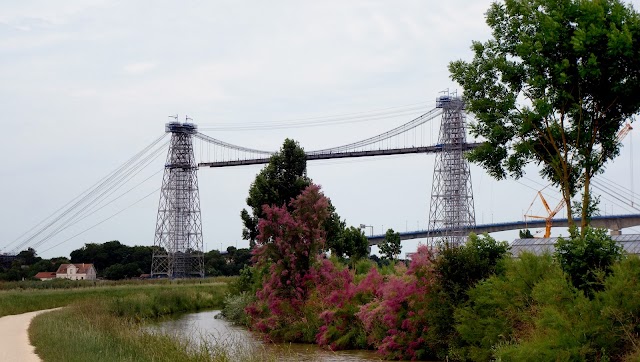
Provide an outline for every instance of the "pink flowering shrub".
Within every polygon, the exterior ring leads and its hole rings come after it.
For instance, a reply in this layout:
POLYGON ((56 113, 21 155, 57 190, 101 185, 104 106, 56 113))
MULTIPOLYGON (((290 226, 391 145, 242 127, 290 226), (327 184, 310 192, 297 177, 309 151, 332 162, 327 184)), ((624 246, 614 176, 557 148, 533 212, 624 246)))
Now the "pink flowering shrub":
MULTIPOLYGON (((427 297, 433 282, 432 255, 428 247, 420 247, 414 255, 408 269, 402 264, 396 265, 394 274, 383 277, 375 267, 357 284, 353 284, 353 272, 346 273, 346 268, 338 272, 333 270, 332 281, 341 280, 340 285, 329 286, 335 289, 333 293, 324 293, 326 309, 320 314, 322 324, 316 338, 316 342, 331 349, 366 348, 375 348, 386 358, 392 359, 405 358, 414 359, 423 357, 430 352, 427 348, 425 338, 427 330, 426 315, 427 297)), ((321 288, 327 289, 328 285, 321 288)))
POLYGON ((325 242, 323 224, 329 216, 329 201, 320 191, 319 186, 311 184, 298 197, 289 203, 293 211, 289 212, 286 207, 263 206, 265 217, 258 224, 259 233, 257 246, 254 250, 253 260, 256 268, 266 270, 263 277, 262 287, 256 292, 256 302, 246 308, 251 320, 251 324, 254 329, 265 333, 274 340, 302 341, 312 340, 315 333, 312 326, 319 323, 318 315, 306 313, 305 304, 318 281, 318 276, 314 269, 318 261, 318 255, 325 242), (298 330, 295 326, 302 326, 303 330, 298 330), (305 329, 313 330, 304 334, 305 329), (305 336, 311 334, 311 338, 305 336))
POLYGON ((428 327, 426 322, 427 304, 427 298, 434 281, 431 262, 431 251, 425 246, 421 246, 413 256, 408 270, 401 267, 397 268, 396 274, 389 276, 388 280, 381 286, 378 296, 368 303, 361 306, 356 315, 362 323, 366 332, 367 342, 386 358, 393 359, 415 359, 423 357, 429 353, 426 344, 425 337, 428 327))
POLYGON ((331 277, 334 282, 341 279, 340 286, 329 293, 324 293, 324 303, 325 307, 320 316, 322 324, 316 337, 316 343, 334 350, 345 349, 368 348, 369 346, 366 340, 366 335, 363 324, 356 315, 362 305, 369 302, 379 295, 379 287, 383 284, 383 279, 376 268, 372 268, 365 278, 358 285, 354 284, 354 272, 344 268, 337 272, 335 267, 331 277))
POLYGON ((257 246, 253 253, 254 269, 262 271, 262 283, 256 294, 256 300, 246 308, 252 328, 263 333, 271 340, 297 342, 315 342, 330 349, 369 348, 377 349, 385 358, 420 358, 429 353, 424 338, 428 328, 426 321, 427 305, 426 299, 433 284, 432 256, 428 247, 420 247, 414 255, 408 268, 403 263, 397 264, 392 275, 382 276, 377 268, 371 268, 364 278, 356 282, 355 271, 337 262, 333 262, 320 253, 325 243, 325 235, 323 224, 329 216, 328 200, 316 185, 311 185, 289 204, 291 212, 285 207, 263 206, 265 217, 258 224, 259 233, 257 246))

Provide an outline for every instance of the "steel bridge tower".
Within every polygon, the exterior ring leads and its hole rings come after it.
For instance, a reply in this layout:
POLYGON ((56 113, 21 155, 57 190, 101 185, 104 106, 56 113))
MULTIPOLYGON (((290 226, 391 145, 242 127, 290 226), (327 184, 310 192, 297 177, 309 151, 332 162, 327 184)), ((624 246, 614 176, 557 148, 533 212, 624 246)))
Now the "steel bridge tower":
POLYGON ((171 134, 170 146, 166 162, 160 196, 155 233, 151 273, 152 277, 182 278, 195 277, 204 277, 204 259, 200 204, 197 174, 198 167, 194 156, 192 138, 197 132, 197 126, 192 123, 182 123, 175 121, 166 124, 165 131, 171 134))
POLYGON ((436 156, 434 169, 430 208, 428 233, 438 230, 444 231, 440 237, 430 237, 430 244, 434 245, 441 241, 444 247, 458 246, 466 241, 468 229, 475 227, 475 217, 473 193, 469 166, 464 154, 466 150, 466 121, 464 111, 464 103, 461 98, 454 95, 443 95, 436 100, 436 108, 442 108, 443 112, 438 145, 442 149, 436 156))

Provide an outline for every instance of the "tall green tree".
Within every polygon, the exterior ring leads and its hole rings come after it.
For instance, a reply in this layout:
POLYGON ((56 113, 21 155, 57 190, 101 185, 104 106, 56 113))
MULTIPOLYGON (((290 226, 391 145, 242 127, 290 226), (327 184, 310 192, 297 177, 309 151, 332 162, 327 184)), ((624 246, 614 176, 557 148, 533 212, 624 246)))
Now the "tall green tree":
POLYGON ((36 263, 37 262, 42 260, 42 258, 38 257, 36 252, 33 248, 29 247, 29 248, 18 253, 17 258, 21 263, 23 265, 31 265, 36 263))
POLYGON ((263 205, 279 207, 283 205, 289 207, 289 201, 297 196, 310 184, 310 180, 307 176, 306 165, 306 157, 304 151, 295 140, 286 139, 279 152, 272 155, 269 162, 256 177, 249 190, 249 195, 246 201, 250 209, 250 213, 246 208, 241 211, 241 217, 244 226, 243 233, 243 238, 250 241, 251 246, 254 247, 258 234, 258 220, 264 217, 263 205))
POLYGON ((334 244, 332 251, 333 254, 340 257, 346 256, 354 260, 360 259, 369 255, 369 244, 368 239, 365 235, 363 230, 352 226, 351 227, 345 228, 341 235, 340 242, 334 244))
MULTIPOLYGON (((249 240, 251 247, 255 246, 258 234, 258 221, 264 217, 263 205, 279 207, 286 206, 291 212, 290 201, 302 193, 305 188, 311 184, 311 180, 307 177, 306 155, 302 147, 295 141, 287 138, 278 152, 271 156, 269 163, 262 169, 250 187, 248 197, 246 201, 250 210, 244 209, 240 212, 244 227, 242 234, 244 240, 249 240)), ((330 216, 325 222, 325 228, 328 244, 338 239, 344 227, 344 223, 337 214, 334 207, 330 204, 330 216)))
POLYGON ((495 178, 521 177, 525 165, 532 162, 541 166, 541 175, 560 188, 568 211, 569 221, 573 225, 571 198, 582 188, 582 229, 588 224, 591 178, 602 171, 605 163, 618 155, 620 145, 616 137, 619 130, 640 108, 640 17, 634 9, 618 0, 504 0, 493 3, 486 14, 486 21, 493 31, 493 38, 483 43, 473 42, 474 59, 470 62, 459 60, 449 64, 452 79, 462 85, 468 110, 474 114, 477 121, 470 126, 472 134, 486 139, 486 143, 470 153, 470 160, 481 165, 495 178))
POLYGON ((384 240, 379 244, 380 251, 384 258, 391 260, 393 260, 400 254, 401 250, 401 240, 399 232, 394 232, 394 230, 390 228, 386 232, 384 240))

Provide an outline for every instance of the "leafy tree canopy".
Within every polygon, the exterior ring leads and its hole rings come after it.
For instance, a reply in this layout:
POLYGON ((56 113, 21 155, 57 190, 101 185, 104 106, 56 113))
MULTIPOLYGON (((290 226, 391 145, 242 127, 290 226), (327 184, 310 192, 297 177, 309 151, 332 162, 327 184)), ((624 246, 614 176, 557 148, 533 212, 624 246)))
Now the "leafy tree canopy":
POLYGON ((236 275, 240 275, 241 270, 250 263, 251 253, 249 249, 243 248, 238 249, 232 246, 229 246, 224 254, 217 250, 212 250, 204 254, 205 270, 205 274, 208 276, 218 276, 222 275, 227 276, 236 275))
POLYGON ((115 240, 100 244, 96 243, 87 243, 82 248, 72 251, 70 255, 72 263, 93 263, 96 269, 98 276, 106 276, 107 269, 112 266, 119 264, 109 271, 109 275, 118 279, 126 277, 138 276, 143 273, 148 273, 151 266, 153 247, 147 246, 129 246, 122 244, 119 241, 115 240), (136 272, 134 272, 134 264, 136 272))
POLYGON ((57 270, 60 264, 69 262, 67 258, 62 257, 58 257, 50 259, 43 259, 37 255, 36 251, 32 248, 25 249, 12 258, 6 258, 6 263, 0 263, 0 280, 11 281, 16 281, 33 278, 38 272, 45 272, 43 271, 53 272, 57 270))
MULTIPOLYGON (((247 201, 250 211, 243 209, 240 214, 244 225, 243 238, 250 241, 250 246, 254 247, 258 234, 258 224, 260 219, 264 218, 263 205, 279 207, 284 206, 291 212, 290 201, 300 195, 305 188, 311 184, 311 180, 307 177, 306 160, 305 152, 296 141, 286 138, 280 151, 271 156, 269 163, 262 169, 250 187, 247 201)), ((325 223, 325 229, 329 246, 332 247, 332 242, 337 240, 345 226, 336 212, 334 206, 329 205, 330 216, 325 223)))
POLYGON ((340 242, 335 244, 331 252, 340 257, 347 256, 356 260, 366 257, 369 253, 369 245, 368 240, 362 229, 351 227, 344 229, 341 235, 340 242))
POLYGON ((618 0, 506 0, 493 3, 487 12, 487 23, 493 31, 493 37, 485 43, 474 42, 472 48, 475 54, 472 62, 454 61, 449 66, 452 79, 463 86, 468 109, 478 120, 470 126, 472 134, 485 138, 487 142, 470 153, 470 160, 483 166, 493 176, 501 180, 507 176, 521 177, 526 164, 533 162, 541 166, 541 175, 561 188, 571 222, 571 199, 582 187, 582 227, 587 225, 590 199, 589 188, 591 177, 603 170, 603 165, 619 153, 618 131, 640 108, 640 17, 634 9, 618 0))
POLYGON ((399 232, 396 232, 392 229, 388 229, 385 235, 384 241, 380 243, 379 246, 380 251, 384 258, 391 260, 395 259, 399 255, 401 251, 401 241, 399 232))
POLYGON ((535 238, 529 229, 524 229, 526 230, 519 230, 519 238, 524 239, 531 238, 535 238))
POLYGON ((244 208, 240 214, 244 225, 243 238, 250 241, 254 246, 258 235, 258 220, 264 217, 262 205, 278 206, 288 205, 290 200, 299 195, 311 182, 306 173, 306 157, 303 149, 294 140, 286 139, 280 151, 271 156, 269 163, 264 167, 256 177, 249 190, 249 195, 246 201, 251 213, 244 208))
POLYGON ((43 259, 39 257, 38 258, 36 251, 32 248, 29 247, 27 250, 24 250, 19 253, 18 252, 17 258, 19 262, 23 265, 31 265, 43 259))

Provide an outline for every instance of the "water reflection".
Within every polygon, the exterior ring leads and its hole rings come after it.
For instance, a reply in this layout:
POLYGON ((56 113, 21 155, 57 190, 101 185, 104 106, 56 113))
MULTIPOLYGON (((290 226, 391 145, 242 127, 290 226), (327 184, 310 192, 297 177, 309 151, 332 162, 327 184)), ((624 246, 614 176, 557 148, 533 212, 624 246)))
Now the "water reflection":
POLYGON ((221 311, 208 311, 198 313, 186 314, 177 319, 163 321, 158 324, 148 327, 153 331, 159 332, 187 339, 197 345, 204 342, 224 346, 231 345, 264 348, 276 353, 281 361, 298 361, 349 362, 376 361, 380 360, 374 352, 368 351, 339 351, 333 352, 322 349, 315 345, 303 344, 268 344, 264 343, 250 332, 243 328, 235 326, 222 319, 215 318, 221 311))

